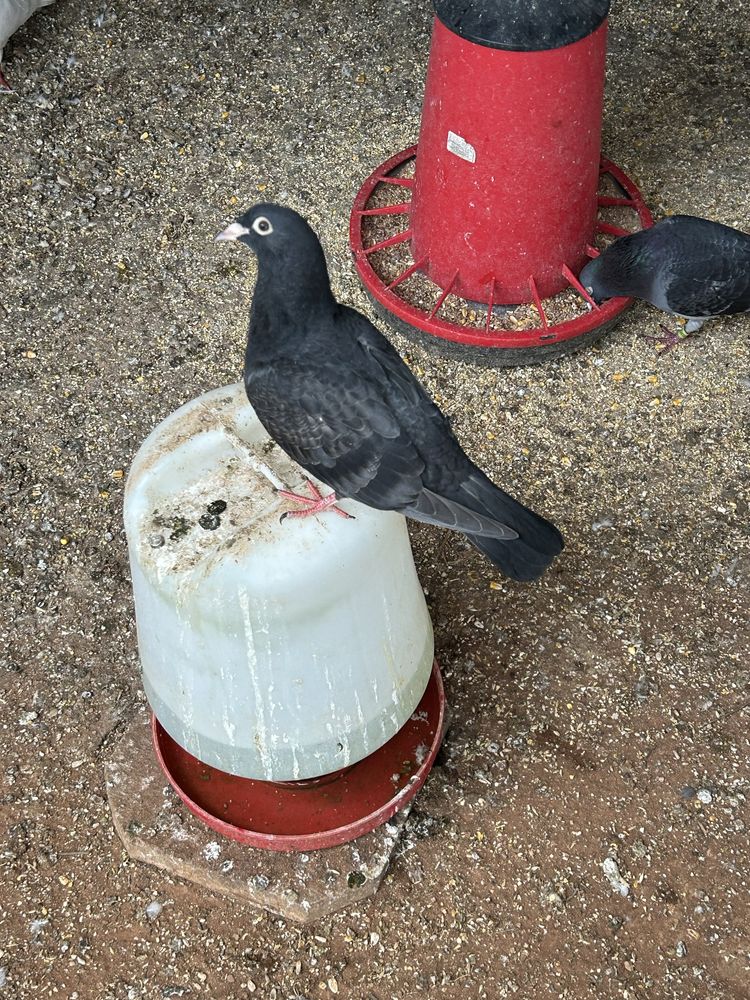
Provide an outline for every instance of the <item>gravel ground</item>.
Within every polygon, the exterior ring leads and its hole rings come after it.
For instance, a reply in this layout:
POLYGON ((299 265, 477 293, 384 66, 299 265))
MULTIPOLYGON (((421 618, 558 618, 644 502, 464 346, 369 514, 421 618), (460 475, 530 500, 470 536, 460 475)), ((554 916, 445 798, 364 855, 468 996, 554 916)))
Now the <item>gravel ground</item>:
MULTIPOLYGON (((750 996, 748 661, 748 318, 715 322, 665 356, 640 335, 658 333, 659 315, 643 305, 594 350, 544 367, 496 371, 440 361, 393 337, 449 413, 469 452, 502 484, 561 525, 569 545, 552 573, 532 588, 494 579, 490 565, 454 535, 415 526, 415 554, 434 620, 454 723, 387 879, 376 898, 307 930, 213 897, 129 860, 112 830, 101 765, 141 695, 121 507, 124 476, 138 444, 156 422, 188 398, 238 378, 254 271, 249 255, 211 244, 214 233, 248 202, 275 198, 302 210, 322 233, 339 296, 369 313, 346 247, 348 210, 359 183, 375 165, 416 139, 430 22, 427 0, 260 4, 244 0, 179 4, 60 0, 31 20, 6 49, 7 72, 18 93, 2 100, 3 275, 2 506, 0 525, 2 703, 0 996, 116 1000, 171 997, 398 1000, 414 997, 741 998, 750 996)), ((748 84, 750 6, 746 2, 622 0, 613 11, 604 151, 637 179, 656 214, 685 210, 750 230, 748 84)))

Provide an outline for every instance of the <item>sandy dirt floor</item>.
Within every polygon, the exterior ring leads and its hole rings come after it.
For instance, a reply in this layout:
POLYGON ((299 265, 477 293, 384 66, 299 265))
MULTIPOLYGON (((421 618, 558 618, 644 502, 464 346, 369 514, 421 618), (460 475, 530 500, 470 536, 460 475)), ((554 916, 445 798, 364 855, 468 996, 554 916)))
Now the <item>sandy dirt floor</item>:
MULTIPOLYGON (((254 268, 250 255, 211 240, 243 205, 277 199, 302 211, 321 232, 338 296, 372 315, 347 250, 348 209, 363 178, 390 154, 416 141, 431 19, 427 0, 297 3, 60 0, 33 18, 5 49, 5 68, 17 94, 0 99, 2 395, 0 561, 3 595, 0 624, 1 774, 0 997, 129 1000, 175 997, 388 1000, 435 997, 739 1000, 750 996, 750 672, 748 656, 750 320, 719 320, 663 356, 642 334, 657 335, 660 315, 640 305, 598 347, 542 367, 496 371, 437 359, 392 336, 449 415, 468 451, 497 481, 562 527, 568 546, 551 573, 533 587, 503 581, 463 539, 422 526, 412 528, 415 558, 429 601, 452 714, 452 728, 381 890, 373 899, 307 929, 215 897, 129 860, 111 826, 102 765, 142 697, 122 514, 123 480, 140 441, 159 420, 194 395, 239 379, 254 268)), ((694 212, 750 231, 749 4, 621 0, 612 11, 604 151, 636 178, 655 213, 694 212)))

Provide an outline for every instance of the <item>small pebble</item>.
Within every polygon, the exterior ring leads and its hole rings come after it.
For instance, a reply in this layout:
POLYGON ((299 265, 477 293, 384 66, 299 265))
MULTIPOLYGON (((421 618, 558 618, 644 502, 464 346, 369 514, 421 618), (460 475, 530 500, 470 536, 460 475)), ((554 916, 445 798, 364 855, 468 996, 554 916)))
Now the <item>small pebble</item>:
POLYGON ((646 857, 648 853, 647 845, 641 840, 636 840, 632 846, 632 852, 635 857, 641 859, 646 857))
POLYGON ((597 531, 597 532, 614 526, 614 521, 612 517, 603 517, 596 521, 592 522, 592 530, 597 531))
POLYGON ((677 957, 682 958, 686 957, 687 952, 687 948, 684 942, 681 940, 677 942, 675 950, 677 957))
POLYGON ((633 690, 634 695, 637 701, 642 702, 646 701, 653 692, 652 683, 648 676, 644 674, 642 674, 635 683, 633 690))
POLYGON ((164 545, 165 541, 164 536, 159 533, 154 533, 149 535, 148 540, 149 545, 153 548, 158 548, 164 545))
POLYGON ((221 520, 219 516, 211 513, 206 513, 199 518, 199 525, 206 530, 215 530, 220 526, 221 520))
POLYGON ((219 499, 208 504, 207 509, 208 513, 214 515, 219 515, 225 511, 227 507, 227 503, 223 500, 219 499))
POLYGON ((621 876, 616 860, 608 856, 604 861, 601 866, 606 878, 610 883, 614 891, 623 896, 627 896, 630 891, 630 886, 621 876))
POLYGON ((681 797, 685 799, 692 799, 696 794, 696 789, 692 786, 687 785, 683 787, 680 791, 681 797))
POLYGON ((162 912, 163 907, 161 903, 155 900, 148 904, 145 910, 146 915, 149 920, 156 920, 162 912))
POLYGON ((702 788, 697 791, 697 797, 700 802, 704 804, 710 804, 712 801, 712 793, 707 788, 702 788))

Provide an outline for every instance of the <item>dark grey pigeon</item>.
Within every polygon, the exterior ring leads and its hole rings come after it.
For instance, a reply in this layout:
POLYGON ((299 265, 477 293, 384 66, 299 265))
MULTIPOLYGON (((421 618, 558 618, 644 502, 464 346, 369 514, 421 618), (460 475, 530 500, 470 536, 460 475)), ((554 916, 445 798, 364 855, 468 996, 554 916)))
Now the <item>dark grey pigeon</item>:
POLYGON ((686 319, 685 332, 690 333, 700 328, 707 319, 750 310, 750 236, 727 226, 697 217, 676 215, 666 218, 650 228, 618 239, 599 256, 584 267, 579 277, 582 284, 597 302, 616 296, 630 296, 644 299, 662 310, 686 319))
POLYGON ((324 499, 311 483, 311 496, 290 496, 307 509, 293 512, 298 516, 335 508, 336 498, 350 498, 377 509, 399 511, 408 517, 461 532, 510 577, 521 582, 538 578, 564 546, 558 529, 499 489, 468 458, 453 435, 448 422, 388 340, 360 313, 336 301, 331 292, 325 258, 316 234, 297 213, 270 203, 253 207, 216 237, 221 240, 241 240, 258 256, 258 275, 251 311, 244 377, 248 398, 269 435, 296 462, 335 492, 324 499))

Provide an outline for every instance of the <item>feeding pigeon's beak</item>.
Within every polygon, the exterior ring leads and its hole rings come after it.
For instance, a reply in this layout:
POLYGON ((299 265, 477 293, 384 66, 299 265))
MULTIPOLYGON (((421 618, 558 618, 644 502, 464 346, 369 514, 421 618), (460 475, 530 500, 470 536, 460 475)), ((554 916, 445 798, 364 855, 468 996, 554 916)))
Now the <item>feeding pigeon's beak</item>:
POLYGON ((243 226, 237 222, 233 222, 219 233, 215 236, 215 241, 235 241, 241 237, 241 236, 249 234, 250 230, 243 226))

